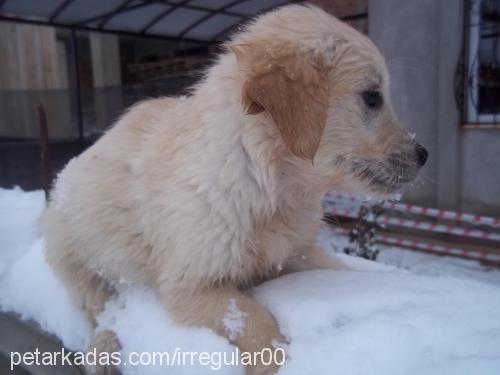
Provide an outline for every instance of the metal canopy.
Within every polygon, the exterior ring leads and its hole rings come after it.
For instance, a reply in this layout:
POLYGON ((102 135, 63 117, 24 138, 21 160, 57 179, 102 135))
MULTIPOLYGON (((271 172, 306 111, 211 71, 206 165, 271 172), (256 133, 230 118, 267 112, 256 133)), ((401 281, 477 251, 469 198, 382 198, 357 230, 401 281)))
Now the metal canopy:
POLYGON ((289 0, 0 0, 0 20, 7 20, 21 22, 26 22, 81 29, 159 37, 170 39, 214 43, 224 39, 232 29, 249 18, 278 6, 299 1, 289 0))

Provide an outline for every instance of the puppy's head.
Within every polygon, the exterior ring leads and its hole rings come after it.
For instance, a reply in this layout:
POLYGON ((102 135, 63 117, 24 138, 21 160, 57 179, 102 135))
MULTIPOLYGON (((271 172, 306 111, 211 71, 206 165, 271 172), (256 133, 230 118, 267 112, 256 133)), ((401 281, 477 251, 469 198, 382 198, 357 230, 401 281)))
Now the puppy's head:
POLYGON ((229 47, 236 56, 238 65, 244 76, 242 84, 242 102, 247 115, 261 116, 275 129, 289 155, 310 161, 313 169, 327 181, 342 171, 344 180, 349 180, 350 185, 365 193, 385 194, 394 192, 416 177, 418 171, 427 161, 427 151, 401 128, 392 110, 388 94, 388 75, 384 60, 370 40, 350 27, 317 8, 296 5, 284 7, 259 18, 231 41, 229 47))

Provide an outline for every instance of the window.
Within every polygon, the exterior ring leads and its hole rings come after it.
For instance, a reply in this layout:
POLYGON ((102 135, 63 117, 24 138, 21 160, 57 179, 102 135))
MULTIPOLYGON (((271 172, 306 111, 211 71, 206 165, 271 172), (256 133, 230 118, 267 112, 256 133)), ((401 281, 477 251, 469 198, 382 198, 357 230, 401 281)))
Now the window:
POLYGON ((465 19, 465 66, 467 70, 464 81, 464 97, 462 109, 463 120, 467 125, 480 124, 488 124, 498 126, 500 122, 500 51, 499 47, 500 39, 500 0, 468 0, 467 3, 465 19))

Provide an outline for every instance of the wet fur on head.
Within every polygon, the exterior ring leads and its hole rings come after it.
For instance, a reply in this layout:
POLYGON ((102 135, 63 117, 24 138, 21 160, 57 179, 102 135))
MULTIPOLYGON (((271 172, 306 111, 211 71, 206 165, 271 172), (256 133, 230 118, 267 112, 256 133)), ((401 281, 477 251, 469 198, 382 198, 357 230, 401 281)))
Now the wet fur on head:
MULTIPOLYGON (((268 115, 290 154, 314 162, 317 166, 314 171, 324 176, 334 175, 338 189, 338 171, 342 171, 344 188, 382 197, 399 189, 406 183, 414 179, 420 167, 415 149, 416 143, 400 126, 392 111, 388 90, 388 75, 384 60, 371 41, 346 25, 314 7, 290 6, 250 24, 245 31, 237 35, 228 43, 228 47, 236 56, 240 72, 238 79, 243 82, 242 97, 243 106, 249 115, 268 115), (365 91, 377 91, 383 100, 381 106, 375 110, 369 109, 362 99, 365 91), (302 19, 304 10, 316 16, 302 19)), ((333 188, 333 184, 323 179, 324 183, 333 188)))
MULTIPOLYGON (((257 352, 286 341, 270 313, 242 290, 262 281, 285 273, 318 268, 339 269, 343 264, 315 246, 314 239, 322 218, 321 200, 327 191, 334 189, 386 194, 416 175, 415 143, 399 125, 392 111, 387 93, 387 73, 383 59, 373 44, 363 35, 318 8, 294 5, 287 6, 259 17, 228 43, 228 47, 188 98, 155 98, 134 105, 99 141, 67 165, 58 178, 41 222, 48 261, 95 327, 97 316, 121 280, 154 288, 160 301, 178 323, 205 326, 226 337, 243 351, 257 352), (224 325, 224 316, 236 307, 246 318, 237 334, 224 325)), ((119 344, 109 332, 97 334, 89 347, 115 351, 119 344)), ((248 374, 272 374, 278 368, 260 363, 247 369, 248 374)), ((110 373, 99 368, 93 370, 99 373, 110 373)))

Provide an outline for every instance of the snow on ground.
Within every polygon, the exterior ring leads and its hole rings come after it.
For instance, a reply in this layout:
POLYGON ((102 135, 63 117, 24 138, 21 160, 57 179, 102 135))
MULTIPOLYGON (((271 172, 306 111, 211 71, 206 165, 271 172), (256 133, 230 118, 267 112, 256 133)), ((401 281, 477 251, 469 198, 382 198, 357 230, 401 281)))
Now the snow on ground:
MULTIPOLYGON (((472 262, 412 253, 398 249, 382 249, 381 260, 388 265, 342 256, 354 270, 341 272, 313 271, 289 275, 266 283, 253 290, 254 296, 273 313, 290 344, 287 350, 290 359, 279 371, 280 375, 332 374, 389 375, 497 375, 500 371, 500 289, 500 272, 489 271, 472 262)), ((43 241, 36 236, 36 220, 43 206, 43 194, 39 192, 25 193, 18 190, 0 190, 0 309, 18 312, 23 318, 36 320, 45 331, 58 335, 69 349, 84 350, 90 335, 89 326, 45 261, 43 255, 43 241)), ((120 296, 109 303, 100 318, 100 327, 116 331, 123 346, 122 354, 137 352, 173 352, 178 348, 184 351, 230 352, 234 350, 227 340, 204 328, 179 327, 172 322, 151 291, 123 285, 120 296)), ((125 374, 203 374, 212 372, 209 367, 198 365, 181 367, 121 367, 125 374)), ((343 239, 322 233, 319 241, 327 248, 341 248, 343 239)), ((248 318, 233 308, 225 323, 237 330, 241 321, 248 318)), ((244 374, 244 368, 226 366, 215 372, 219 374, 244 374)))
POLYGON ((0 275, 6 271, 6 267, 17 257, 24 252, 32 244, 36 237, 37 219, 45 204, 44 195, 43 191, 23 192, 19 187, 11 190, 0 189, 0 271, 0 275))
MULTIPOLYGON (((380 251, 377 257, 377 264, 382 264, 410 271, 415 274, 439 277, 448 276, 475 280, 500 286, 500 270, 497 268, 487 267, 482 265, 477 261, 448 256, 435 255, 428 253, 417 252, 389 246, 377 245, 377 249, 380 251)), ((350 245, 347 236, 337 235, 326 228, 321 231, 318 239, 320 244, 326 249, 330 250, 335 253, 343 254, 343 249, 350 245)), ((348 257, 348 262, 353 262, 352 257, 348 257)))

